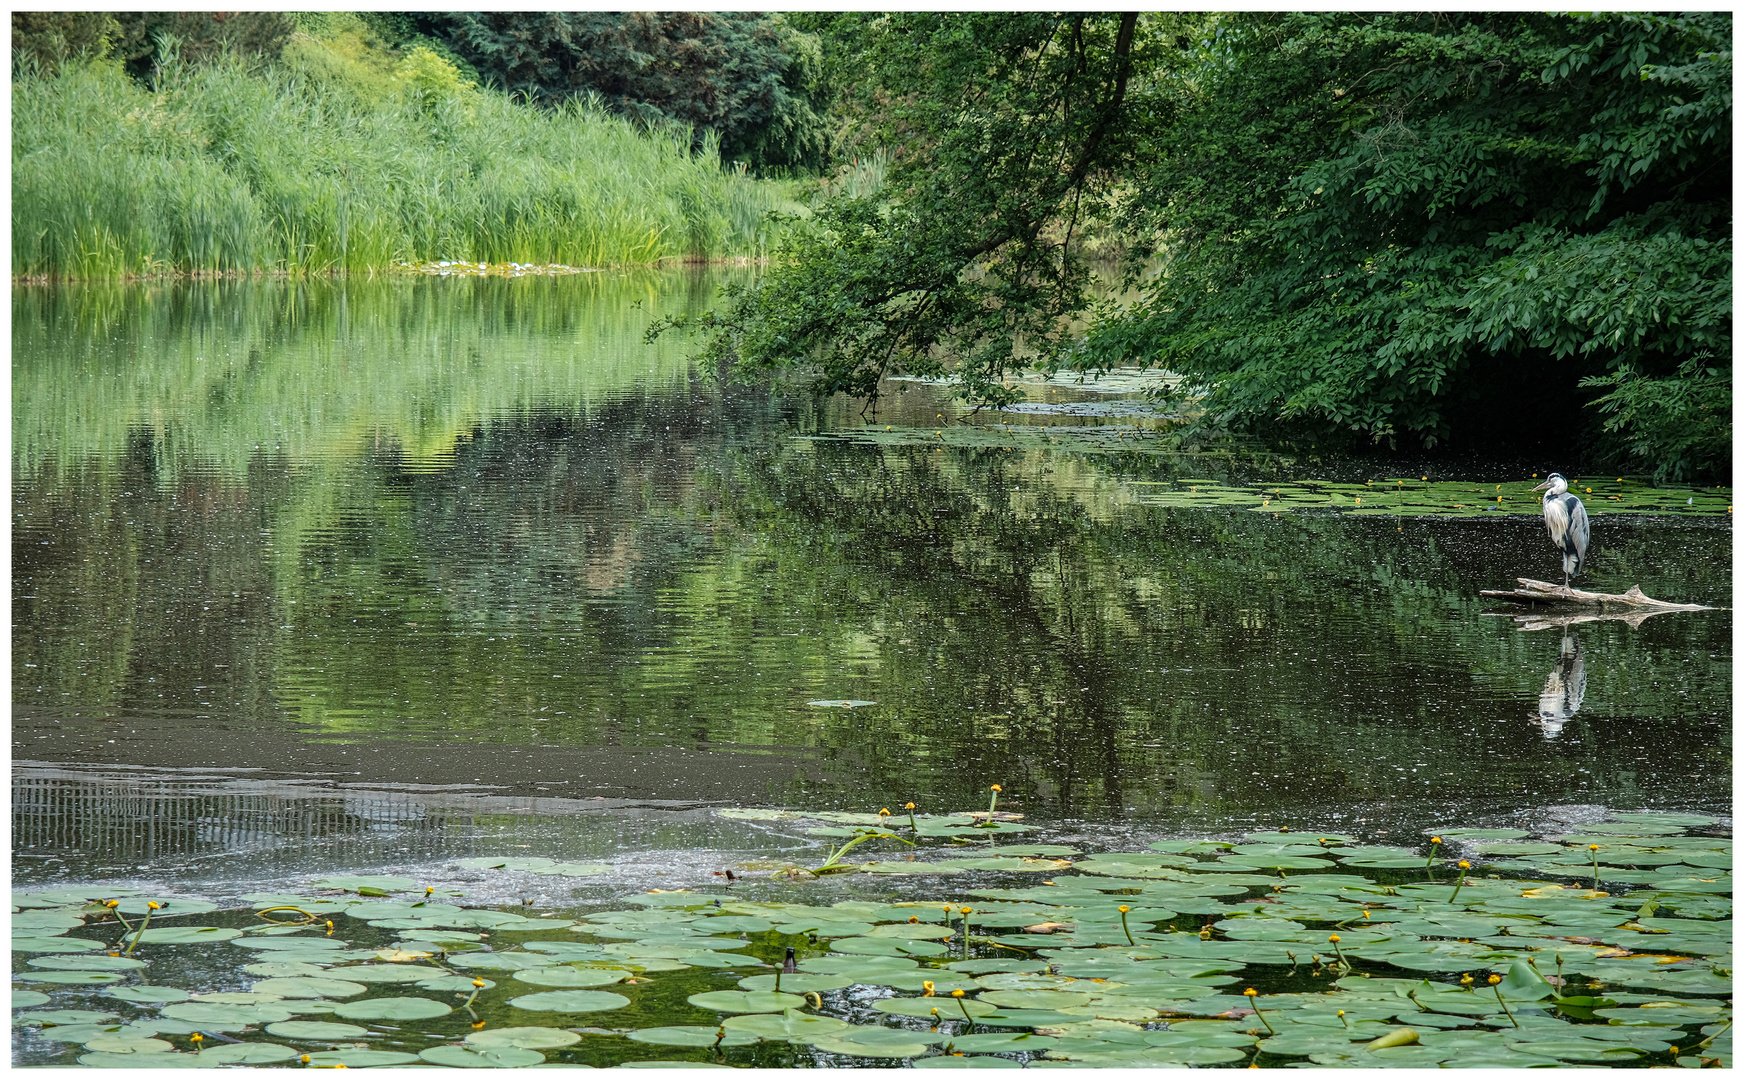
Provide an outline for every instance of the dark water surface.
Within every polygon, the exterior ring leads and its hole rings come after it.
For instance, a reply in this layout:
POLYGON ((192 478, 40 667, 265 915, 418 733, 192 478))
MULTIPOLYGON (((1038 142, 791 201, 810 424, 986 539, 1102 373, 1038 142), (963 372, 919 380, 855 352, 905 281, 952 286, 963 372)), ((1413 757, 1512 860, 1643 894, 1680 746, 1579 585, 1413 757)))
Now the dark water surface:
MULTIPOLYGON (((965 418, 934 386, 897 383, 878 414, 715 384, 691 369, 680 341, 641 342, 653 313, 707 308, 719 278, 677 274, 550 279, 221 284, 14 290, 13 331, 13 710, 16 880, 171 872, 190 877, 431 861, 505 846, 571 858, 778 853, 797 841, 702 813, 708 805, 971 809, 999 782, 1008 808, 1063 828, 1172 834, 1294 825, 1376 833, 1518 820, 1575 804, 1730 813, 1732 615, 1727 609, 1524 631, 1477 591, 1556 573, 1556 560, 1525 498, 1509 512, 1448 518, 1157 506, 1145 493, 1201 477, 1226 482, 1404 476, 1422 466, 1154 453, 1148 425, 1092 390, 1040 388, 1040 410, 966 418, 989 438, 955 446, 965 418)), ((1731 607, 1731 520, 1724 513, 1596 516, 1588 587, 1731 607)), ((1527 489, 1524 471, 1562 463, 1475 462, 1444 478, 1527 489)))

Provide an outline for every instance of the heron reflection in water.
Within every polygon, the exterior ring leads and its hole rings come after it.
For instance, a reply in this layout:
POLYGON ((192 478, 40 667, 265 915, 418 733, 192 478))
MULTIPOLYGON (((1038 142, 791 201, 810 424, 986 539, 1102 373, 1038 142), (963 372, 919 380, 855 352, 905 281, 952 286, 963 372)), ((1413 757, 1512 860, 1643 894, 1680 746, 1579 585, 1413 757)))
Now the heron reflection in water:
POLYGON ((1541 692, 1538 710, 1531 720, 1540 727, 1545 740, 1554 739, 1560 735, 1563 727, 1580 709, 1586 690, 1586 676, 1582 652, 1577 638, 1573 632, 1566 628, 1561 639, 1559 655, 1541 692))

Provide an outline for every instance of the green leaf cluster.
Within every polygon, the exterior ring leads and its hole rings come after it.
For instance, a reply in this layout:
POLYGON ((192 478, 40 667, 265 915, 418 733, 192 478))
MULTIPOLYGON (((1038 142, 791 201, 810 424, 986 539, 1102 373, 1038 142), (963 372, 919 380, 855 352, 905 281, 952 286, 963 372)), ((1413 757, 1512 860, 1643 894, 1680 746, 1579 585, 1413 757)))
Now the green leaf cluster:
POLYGON ((887 375, 951 376, 966 399, 1000 406, 1020 398, 1012 374, 1158 365, 1187 377, 1171 392, 1196 403, 1192 431, 1468 448, 1502 439, 1685 479, 1723 471, 1730 447, 1730 14, 1262 13, 1207 15, 853 13, 817 20, 860 148, 885 150, 855 182, 835 184, 765 278, 692 327, 708 332, 703 354, 724 369, 815 372, 818 391, 874 397, 887 375), (1122 290, 1093 289, 1089 256, 1116 247, 1126 256, 1122 290))
POLYGON ((1155 238, 1163 269, 1133 310, 1106 313, 1071 367, 1146 360, 1182 372, 1205 398, 1203 424, 1247 429, 1274 424, 1432 445, 1507 435, 1566 445, 1597 428, 1616 455, 1679 478, 1722 468, 1730 437, 1729 15, 1572 17, 1516 14, 1331 15, 1298 13, 1233 19, 1222 36, 1223 64, 1157 141, 1130 227, 1155 238), (1604 387, 1600 425, 1578 388, 1604 387))
POLYGON ((449 46, 494 85, 534 101, 556 105, 572 99, 593 101, 621 115, 655 127, 677 122, 695 130, 698 148, 705 130, 719 137, 722 157, 762 171, 818 170, 830 154, 829 88, 821 76, 822 47, 816 36, 796 30, 777 14, 741 12, 494 12, 423 12, 408 18, 417 30, 449 46))

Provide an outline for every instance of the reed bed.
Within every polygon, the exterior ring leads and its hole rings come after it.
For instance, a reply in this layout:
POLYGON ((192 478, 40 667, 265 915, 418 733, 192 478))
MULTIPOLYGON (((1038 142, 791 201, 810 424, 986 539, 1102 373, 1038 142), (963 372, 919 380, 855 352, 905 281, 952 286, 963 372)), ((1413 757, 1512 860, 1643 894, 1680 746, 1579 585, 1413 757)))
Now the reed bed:
POLYGON ((688 129, 641 129, 582 103, 547 112, 489 90, 362 95, 310 71, 225 60, 207 67, 167 63, 146 88, 106 61, 69 63, 55 77, 20 71, 13 84, 13 272, 16 277, 109 279, 170 274, 371 272, 408 260, 460 259, 601 266, 762 256, 772 243, 770 211, 796 209, 786 186, 723 167, 713 140, 694 151, 688 129))

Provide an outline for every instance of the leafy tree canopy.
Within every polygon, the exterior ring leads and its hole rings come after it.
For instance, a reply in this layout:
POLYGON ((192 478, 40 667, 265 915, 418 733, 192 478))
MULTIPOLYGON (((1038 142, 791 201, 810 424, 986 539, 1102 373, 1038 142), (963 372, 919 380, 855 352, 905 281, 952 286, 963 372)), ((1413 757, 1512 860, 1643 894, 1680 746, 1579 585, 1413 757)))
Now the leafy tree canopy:
POLYGON ((569 98, 593 96, 622 115, 652 123, 673 121, 719 135, 722 159, 742 161, 763 171, 818 170, 831 151, 827 88, 821 77, 821 46, 816 36, 798 31, 776 15, 722 12, 420 12, 410 18, 418 30, 449 45, 488 81, 541 102, 557 103, 569 98))
POLYGON ((63 60, 79 55, 106 56, 120 60, 135 78, 147 78, 167 45, 173 43, 179 58, 190 63, 203 63, 224 52, 276 58, 296 26, 288 15, 274 12, 194 12, 182 11, 136 12, 59 11, 55 12, 13 12, 12 19, 14 58, 31 57, 43 72, 52 74, 63 60))
POLYGON ((1143 363, 1182 372, 1203 400, 1196 431, 1243 430, 1470 448, 1503 435, 1572 455, 1581 447, 1680 477, 1724 470, 1730 451, 1730 15, 1322 14, 1163 15, 903 13, 842 15, 826 21, 859 118, 897 152, 884 189, 833 196, 758 285, 706 320, 708 356, 753 372, 798 367, 817 371, 820 390, 872 395, 884 374, 952 372, 971 401, 1008 401, 1004 377, 1019 366, 1084 370, 1143 363), (1081 237, 1088 226, 1120 237, 1137 303, 1092 302, 1081 237))

